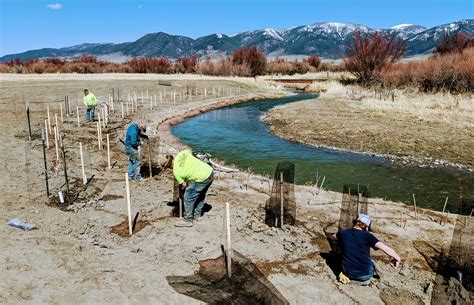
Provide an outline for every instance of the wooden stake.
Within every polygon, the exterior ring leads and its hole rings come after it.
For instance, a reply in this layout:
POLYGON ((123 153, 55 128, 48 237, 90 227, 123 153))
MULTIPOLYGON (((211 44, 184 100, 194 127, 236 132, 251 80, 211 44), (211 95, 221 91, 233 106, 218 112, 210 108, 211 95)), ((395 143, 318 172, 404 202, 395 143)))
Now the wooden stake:
POLYGON ((27 117, 28 131, 28 135, 30 142, 32 139, 32 134, 30 118, 30 114, 29 103, 26 103, 26 113, 27 117))
POLYGON ((80 126, 80 119, 79 106, 76 106, 77 121, 77 124, 79 128, 80 126))
POLYGON ((62 103, 60 103, 60 114, 61 122, 64 123, 63 112, 62 103))
POLYGON ((69 183, 67 170, 66 159, 66 155, 64 147, 63 138, 61 135, 59 140, 60 142, 60 147, 62 151, 63 163, 64 176, 65 180, 66 188, 66 193, 68 196, 70 191, 69 187, 69 183))
MULTIPOLYGON (((101 123, 97 122, 97 131, 98 143, 98 147, 99 151, 101 150, 101 146, 100 131, 100 124, 101 123)), ((100 119, 99 120, 100 122, 100 119)))
POLYGON ((325 181, 325 176, 323 176, 323 179, 319 188, 322 189, 323 185, 325 181))
POLYGON ((447 212, 444 220, 444 224, 446 224, 448 219, 449 213, 449 209, 447 212))
POLYGON ((129 184, 129 178, 128 173, 125 173, 126 190, 126 194, 127 208, 128 214, 129 232, 129 233, 131 237, 133 233, 132 230, 132 225, 131 206, 131 202, 129 184))
POLYGON ((45 119, 45 130, 44 128, 45 132, 46 130, 45 135, 47 148, 49 149, 50 145, 49 147, 49 142, 48 131, 47 133, 48 128, 47 119, 45 119))
MULTIPOLYGON (((50 196, 48 178, 48 172, 46 155, 45 140, 45 133, 47 138, 47 135, 46 126, 45 127, 45 129, 42 129, 42 144, 43 148, 44 166, 44 171, 46 187, 47 196, 49 197, 50 196)), ((45 125, 46 125, 46 121, 45 119, 45 125)))
POLYGON ((110 152, 109 139, 109 135, 108 132, 106 136, 107 148, 107 153, 108 167, 109 171, 111 168, 111 163, 110 152))
POLYGON ((227 274, 229 278, 232 276, 232 264, 233 252, 231 239, 230 222, 230 205, 227 201, 226 203, 225 216, 224 224, 225 222, 225 234, 226 238, 225 245, 226 256, 227 268, 227 274))
POLYGON ((179 215, 180 220, 182 217, 183 219, 183 201, 181 195, 181 190, 179 185, 178 187, 178 191, 179 189, 178 195, 179 193, 178 198, 179 215))
POLYGON ((417 208, 416 203, 415 194, 412 194, 414 206, 414 209, 415 219, 417 219, 417 208))
POLYGON ((124 119, 124 106, 122 101, 121 106, 121 118, 124 119))
POLYGON ((284 185, 283 172, 280 172, 280 227, 283 228, 284 222, 284 191, 283 189, 284 185))
POLYGON ((85 173, 84 164, 83 152, 82 148, 82 144, 80 141, 80 151, 81 165, 83 180, 83 184, 86 185, 87 183, 87 178, 85 173))
POLYGON ((148 163, 150 175, 150 177, 153 177, 152 168, 152 159, 151 146, 149 138, 147 141, 148 141, 148 163))
POLYGON ((58 135, 57 126, 55 126, 54 129, 55 145, 56 157, 56 161, 59 162, 59 154, 58 139, 58 135))
POLYGON ((57 128, 58 134, 59 136, 59 129, 58 120, 57 113, 55 113, 55 127, 57 128))
POLYGON ((101 107, 102 119, 102 123, 101 127, 105 128, 107 123, 106 120, 106 113, 103 107, 101 107))
POLYGON ((47 106, 47 112, 48 128, 49 134, 52 134, 51 123, 50 115, 49 106, 47 106))
POLYGON ((442 214, 443 216, 445 212, 445 211, 448 201, 448 196, 447 196, 443 207, 442 214))

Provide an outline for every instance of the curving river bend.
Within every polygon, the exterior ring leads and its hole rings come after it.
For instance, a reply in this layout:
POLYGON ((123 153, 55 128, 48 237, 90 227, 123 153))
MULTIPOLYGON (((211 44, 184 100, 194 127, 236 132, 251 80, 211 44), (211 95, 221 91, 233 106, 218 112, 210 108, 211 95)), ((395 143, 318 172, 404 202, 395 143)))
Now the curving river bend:
POLYGON ((474 202, 474 174, 466 171, 442 168, 433 169, 395 164, 384 158, 360 154, 313 147, 288 141, 271 134, 267 125, 260 119, 267 111, 276 106, 296 101, 315 98, 313 94, 298 94, 293 96, 275 99, 268 99, 255 102, 246 102, 201 114, 174 126, 171 131, 181 141, 196 150, 206 151, 216 158, 243 168, 252 168, 255 172, 272 176, 278 161, 290 161, 295 163, 295 178, 297 184, 315 183, 317 171, 320 176, 326 176, 324 186, 331 190, 342 192, 343 184, 354 184, 369 185, 370 197, 379 197, 411 204, 412 194, 416 194, 417 206, 438 210, 442 209, 446 196, 449 196, 448 210, 452 213, 457 213, 459 204, 460 186, 462 184, 462 193, 465 210, 469 213, 474 202))

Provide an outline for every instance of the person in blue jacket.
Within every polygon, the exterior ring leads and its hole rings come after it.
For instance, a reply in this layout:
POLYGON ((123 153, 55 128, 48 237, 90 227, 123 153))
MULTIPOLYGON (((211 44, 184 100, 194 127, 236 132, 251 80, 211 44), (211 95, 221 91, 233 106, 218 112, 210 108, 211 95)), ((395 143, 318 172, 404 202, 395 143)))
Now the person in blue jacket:
POLYGON ((134 123, 129 126, 126 133, 125 146, 125 151, 129 158, 128 169, 128 174, 130 179, 134 179, 137 181, 141 181, 142 178, 140 172, 140 168, 141 164, 138 158, 138 148, 141 144, 141 138, 148 139, 148 135, 144 134, 146 131, 146 125, 143 123, 134 123))

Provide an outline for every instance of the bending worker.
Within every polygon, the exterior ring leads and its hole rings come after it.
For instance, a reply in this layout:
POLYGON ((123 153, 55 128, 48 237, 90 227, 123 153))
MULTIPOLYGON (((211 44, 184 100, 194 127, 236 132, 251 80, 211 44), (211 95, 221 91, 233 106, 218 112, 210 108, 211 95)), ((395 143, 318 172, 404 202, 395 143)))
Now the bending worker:
POLYGON ((184 196, 184 213, 183 218, 176 222, 174 226, 181 227, 189 227, 193 226, 193 221, 199 221, 199 219, 202 215, 202 211, 205 203, 205 195, 213 181, 213 170, 211 166, 195 157, 189 150, 185 150, 178 153, 175 159, 170 155, 166 156, 167 160, 165 167, 169 167, 173 169, 173 173, 177 181, 185 191, 184 196))
POLYGON ((394 250, 378 240, 375 236, 368 232, 371 221, 368 215, 363 214, 359 214, 355 224, 353 228, 342 230, 332 236, 332 240, 337 240, 341 250, 342 258, 342 271, 339 275, 339 281, 345 284, 349 283, 351 279, 357 281, 368 281, 373 277, 375 270, 375 266, 370 255, 370 248, 379 249, 392 258, 390 265, 395 268, 399 266, 401 259, 399 255, 394 250))
POLYGON ((84 99, 83 97, 84 104, 87 108, 86 113, 86 120, 89 122, 93 122, 94 120, 94 116, 95 108, 97 105, 97 99, 94 94, 88 91, 88 89, 84 89, 84 99))
POLYGON ((134 179, 139 182, 142 180, 142 175, 141 177, 140 170, 141 164, 138 157, 138 148, 141 144, 141 138, 149 139, 147 135, 143 134, 146 132, 146 125, 143 123, 133 123, 128 127, 126 134, 125 147, 125 151, 129 158, 128 169, 128 174, 130 179, 134 179))

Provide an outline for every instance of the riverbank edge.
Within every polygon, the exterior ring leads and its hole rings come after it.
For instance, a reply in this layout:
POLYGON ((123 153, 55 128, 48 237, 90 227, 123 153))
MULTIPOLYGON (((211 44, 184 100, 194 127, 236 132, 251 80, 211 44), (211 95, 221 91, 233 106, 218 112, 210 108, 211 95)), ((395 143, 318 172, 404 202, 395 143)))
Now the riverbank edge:
MULTIPOLYGON (((383 158, 393 163, 399 163, 404 166, 410 166, 422 168, 426 168, 465 171, 470 173, 474 172, 474 168, 468 165, 446 161, 446 160, 431 158, 420 158, 413 156, 401 156, 390 154, 386 154, 370 151, 360 151, 347 148, 307 142, 302 139, 295 136, 288 135, 283 132, 282 128, 272 123, 271 117, 273 112, 280 110, 284 111, 285 104, 277 107, 275 107, 269 110, 261 119, 264 123, 268 125, 270 132, 274 135, 291 142, 305 145, 316 148, 320 148, 344 152, 346 152, 383 158)), ((292 103, 292 104, 300 102, 299 101, 292 103)))

